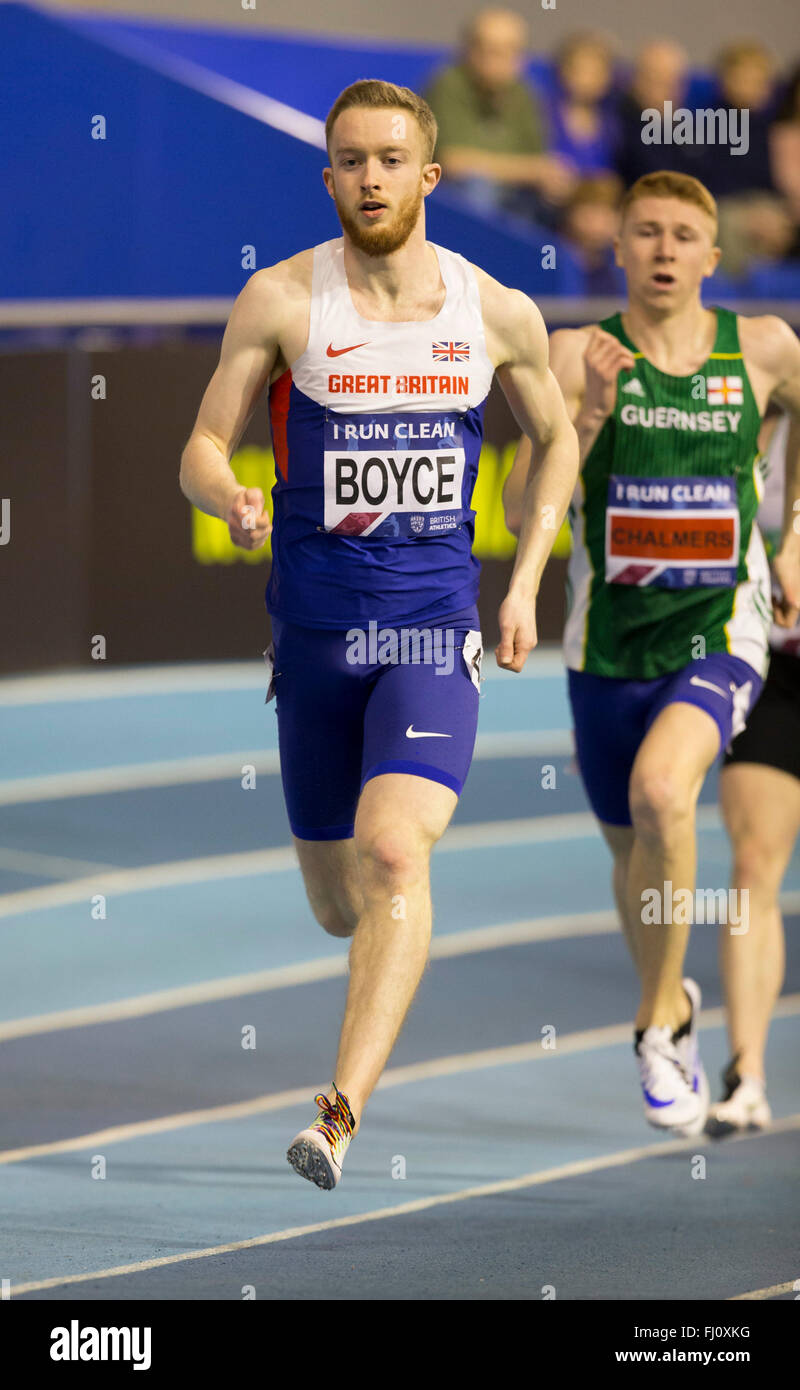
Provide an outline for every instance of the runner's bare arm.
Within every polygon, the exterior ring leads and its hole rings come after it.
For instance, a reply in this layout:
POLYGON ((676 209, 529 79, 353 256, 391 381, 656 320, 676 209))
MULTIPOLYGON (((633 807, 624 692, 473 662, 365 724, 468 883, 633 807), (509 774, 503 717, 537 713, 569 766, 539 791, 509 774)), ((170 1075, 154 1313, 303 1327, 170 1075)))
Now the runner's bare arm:
POLYGON ((777 316, 769 315, 751 319, 740 319, 740 340, 748 370, 765 379, 770 400, 790 414, 790 425, 786 452, 784 522, 781 544, 773 562, 773 569, 782 589, 782 596, 774 604, 774 617, 780 626, 792 627, 800 615, 800 340, 787 323, 777 316))
MULTIPOLYGON (((615 403, 617 377, 620 370, 633 368, 634 360, 629 350, 614 337, 595 325, 576 330, 556 330, 550 339, 550 367, 561 389, 569 416, 577 431, 582 467, 615 403)), ((531 441, 524 434, 520 441, 512 468, 504 487, 503 498, 507 527, 515 534, 519 534, 522 516, 521 508, 533 453, 531 441)))
MULTIPOLYGON (((583 349, 585 330, 557 330, 551 335, 549 365, 561 389, 569 417, 574 422, 578 414, 585 385, 583 366, 583 349)), ((513 534, 519 535, 522 516, 523 499, 528 481, 533 450, 530 438, 524 432, 519 442, 512 467, 503 487, 503 501, 506 524, 513 534)))
POLYGON ((261 546, 271 527, 260 489, 244 489, 235 476, 229 462, 277 360, 282 318, 286 314, 283 265, 256 272, 247 282, 234 303, 223 338, 219 362, 202 399, 195 425, 182 454, 179 481, 184 495, 201 511, 228 521, 233 542, 249 550, 261 546))
POLYGON ((556 379, 549 368, 547 335, 540 312, 527 296, 491 282, 482 293, 487 346, 501 387, 521 429, 534 441, 537 465, 526 486, 523 500, 520 539, 508 593, 500 611, 501 642, 497 652, 498 663, 518 672, 536 641, 535 602, 543 570, 568 507, 579 468, 578 442, 556 379))

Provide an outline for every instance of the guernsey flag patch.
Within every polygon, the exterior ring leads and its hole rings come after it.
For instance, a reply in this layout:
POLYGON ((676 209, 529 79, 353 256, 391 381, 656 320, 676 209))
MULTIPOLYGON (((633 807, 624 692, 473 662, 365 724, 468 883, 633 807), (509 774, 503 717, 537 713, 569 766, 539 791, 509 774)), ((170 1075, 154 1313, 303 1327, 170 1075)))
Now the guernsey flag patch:
POLYGON ((707 400, 709 405, 743 404, 743 384, 741 376, 708 376, 707 381, 707 400))

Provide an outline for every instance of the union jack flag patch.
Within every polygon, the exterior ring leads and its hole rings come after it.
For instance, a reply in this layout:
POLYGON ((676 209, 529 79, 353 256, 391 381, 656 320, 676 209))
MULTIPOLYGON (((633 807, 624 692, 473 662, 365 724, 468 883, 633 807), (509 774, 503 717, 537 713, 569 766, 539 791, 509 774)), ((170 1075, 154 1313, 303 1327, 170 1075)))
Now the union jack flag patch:
POLYGON ((470 346, 468 342, 448 342, 442 341, 432 343, 432 350, 433 360, 443 362, 452 362, 469 360, 470 346))

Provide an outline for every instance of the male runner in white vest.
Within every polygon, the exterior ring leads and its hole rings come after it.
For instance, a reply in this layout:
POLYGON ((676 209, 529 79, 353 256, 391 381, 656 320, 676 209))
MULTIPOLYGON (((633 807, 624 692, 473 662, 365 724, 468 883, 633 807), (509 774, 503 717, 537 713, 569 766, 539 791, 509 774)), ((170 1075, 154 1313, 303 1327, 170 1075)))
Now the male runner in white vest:
POLYGON ((477 724, 481 646, 476 604, 479 566, 471 553, 474 519, 470 504, 480 453, 483 411, 494 371, 522 430, 535 442, 540 466, 525 494, 521 538, 507 596, 500 609, 498 664, 518 672, 536 641, 535 600, 542 572, 578 476, 578 442, 548 364, 547 336, 539 312, 529 299, 425 238, 424 200, 438 184, 435 119, 426 104, 408 89, 366 80, 343 91, 325 123, 330 163, 323 176, 345 234, 252 275, 234 305, 215 372, 183 456, 180 486, 198 508, 228 521, 233 541, 249 550, 262 545, 271 527, 260 490, 240 488, 228 461, 267 383, 276 466, 272 570, 266 595, 273 628, 271 693, 276 696, 284 794, 308 897, 318 921, 335 937, 353 937, 347 1002, 332 1087, 316 1097, 321 1113, 291 1144, 287 1157, 298 1173, 327 1189, 336 1185, 348 1146, 392 1048, 426 964, 431 931, 429 854, 450 820, 469 767, 477 724), (383 660, 368 640, 374 622, 382 633, 427 632, 432 650, 454 662, 383 660))
MULTIPOLYGON (((701 306, 700 287, 717 266, 716 205, 704 185, 688 176, 662 172, 638 179, 624 199, 616 259, 626 272, 629 307, 598 325, 553 334, 552 364, 580 438, 582 474, 570 512, 573 538, 564 646, 579 765, 588 796, 614 857, 614 888, 622 924, 642 984, 634 1036, 647 1121, 682 1135, 700 1133, 708 1112, 708 1084, 697 1052, 698 985, 681 974, 694 908, 696 861, 695 807, 707 769, 743 725, 766 675, 770 606, 769 566, 754 518, 758 500, 756 469, 759 424, 769 399, 800 417, 800 343, 786 323, 773 315, 750 319, 701 306)), ((800 539, 788 519, 774 565, 786 598, 776 620, 790 625, 800 607, 800 539)), ((504 492, 508 525, 515 530, 531 454, 530 442, 523 438, 504 492)), ((788 498, 800 498, 800 457, 787 458, 788 498)))

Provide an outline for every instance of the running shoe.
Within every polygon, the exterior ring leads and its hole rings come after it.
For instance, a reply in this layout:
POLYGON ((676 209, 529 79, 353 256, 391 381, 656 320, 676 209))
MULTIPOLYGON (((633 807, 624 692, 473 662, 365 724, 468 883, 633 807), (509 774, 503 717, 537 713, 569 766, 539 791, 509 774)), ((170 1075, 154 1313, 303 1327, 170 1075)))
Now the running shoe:
POLYGON ((287 1159, 296 1172, 326 1190, 334 1189, 341 1177, 343 1159, 353 1136, 355 1121, 346 1098, 333 1083, 336 1094, 335 1105, 323 1094, 316 1095, 314 1099, 319 1108, 319 1114, 314 1122, 295 1137, 287 1152, 287 1159))
POLYGON ((722 1075, 725 1092, 722 1100, 711 1107, 706 1127, 707 1133, 719 1139, 736 1133, 760 1130, 770 1124, 772 1118, 770 1106, 767 1101, 764 1083, 749 1076, 742 1077, 737 1069, 738 1054, 729 1063, 722 1075))
POLYGON ((707 1117, 709 1096, 708 1082, 698 1054, 696 1035, 700 1001, 700 989, 693 980, 683 980, 692 1008, 690 1019, 674 1036, 670 1026, 650 1026, 637 1038, 634 1049, 638 1057, 646 1120, 655 1128, 672 1130, 677 1136, 688 1137, 701 1133, 707 1117))
POLYGON ((702 1112, 700 1120, 695 1120, 687 1126, 676 1126, 675 1133, 689 1137, 700 1133, 706 1122, 710 1099, 710 1086, 699 1053, 697 1034, 698 1030, 697 1023, 700 1013, 702 998, 700 987, 693 979, 687 977, 682 980, 683 987, 689 999, 691 1010, 690 1018, 678 1032, 673 1034, 673 1041, 684 1072, 700 1102, 702 1112))

